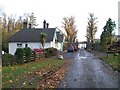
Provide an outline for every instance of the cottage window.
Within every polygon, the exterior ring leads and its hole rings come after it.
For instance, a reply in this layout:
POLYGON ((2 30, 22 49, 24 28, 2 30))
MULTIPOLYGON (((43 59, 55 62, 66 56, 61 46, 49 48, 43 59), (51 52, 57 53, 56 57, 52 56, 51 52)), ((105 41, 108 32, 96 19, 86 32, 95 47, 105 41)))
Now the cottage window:
POLYGON ((18 48, 22 47, 22 43, 17 43, 17 47, 20 47, 18 48))

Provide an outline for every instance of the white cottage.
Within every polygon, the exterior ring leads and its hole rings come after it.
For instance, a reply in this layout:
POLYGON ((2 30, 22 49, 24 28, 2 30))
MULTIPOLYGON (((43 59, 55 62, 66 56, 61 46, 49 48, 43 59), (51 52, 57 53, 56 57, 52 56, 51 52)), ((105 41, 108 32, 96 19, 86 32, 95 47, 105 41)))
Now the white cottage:
POLYGON ((25 28, 25 27, 22 29, 14 35, 9 39, 9 54, 15 55, 13 54, 15 53, 17 48, 31 47, 29 48, 33 49, 37 49, 42 48, 42 46, 40 42, 40 37, 41 33, 45 33, 47 36, 47 40, 45 44, 44 48, 47 48, 52 47, 57 48, 57 49, 62 51, 63 49, 63 47, 64 35, 57 30, 57 28, 47 28, 49 27, 45 28, 46 27, 42 28, 25 28))

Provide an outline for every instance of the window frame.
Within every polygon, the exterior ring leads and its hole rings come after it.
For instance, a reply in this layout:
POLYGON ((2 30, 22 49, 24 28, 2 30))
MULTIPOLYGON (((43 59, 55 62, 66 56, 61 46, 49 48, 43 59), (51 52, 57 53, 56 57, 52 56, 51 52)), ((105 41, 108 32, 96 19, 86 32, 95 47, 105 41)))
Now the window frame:
POLYGON ((22 43, 17 43, 17 47, 21 48, 23 46, 22 43))

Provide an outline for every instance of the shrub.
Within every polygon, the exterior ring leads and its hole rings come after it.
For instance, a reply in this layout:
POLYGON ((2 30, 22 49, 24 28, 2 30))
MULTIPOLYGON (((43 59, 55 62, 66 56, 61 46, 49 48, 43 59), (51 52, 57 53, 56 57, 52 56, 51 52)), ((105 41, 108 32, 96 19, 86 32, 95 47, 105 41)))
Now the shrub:
POLYGON ((33 61, 36 59, 36 55, 35 51, 33 51, 29 48, 17 48, 16 53, 15 51, 15 56, 10 54, 6 54, 2 55, 2 66, 6 66, 11 65, 11 66, 17 64, 23 64, 25 61, 26 59, 26 62, 33 61))
POLYGON ((58 52, 56 48, 47 48, 45 49, 46 57, 54 56, 57 55, 58 52))
POLYGON ((50 51, 51 53, 51 48, 46 48, 45 51, 45 55, 46 57, 50 57, 51 55, 50 51))
POLYGON ((24 53, 26 61, 29 62, 31 61, 32 50, 28 47, 24 48, 24 53))
POLYGON ((51 52, 52 56, 56 56, 58 54, 58 50, 55 48, 51 48, 52 54, 51 52))
POLYGON ((15 57, 13 55, 9 54, 6 54, 2 55, 2 66, 6 66, 11 65, 11 66, 16 64, 15 57))
POLYGON ((21 64, 25 62, 29 62, 33 60, 34 61, 36 57, 36 53, 33 51, 28 47, 24 48, 18 48, 15 53, 17 63, 20 64, 21 64), (33 54, 32 55, 32 53, 33 53, 33 54), (32 58, 31 59, 31 57, 32 57, 32 58))
POLYGON ((25 53, 24 49, 22 48, 17 48, 16 52, 15 53, 16 61, 18 64, 22 64, 24 62, 24 58, 23 57, 25 53))

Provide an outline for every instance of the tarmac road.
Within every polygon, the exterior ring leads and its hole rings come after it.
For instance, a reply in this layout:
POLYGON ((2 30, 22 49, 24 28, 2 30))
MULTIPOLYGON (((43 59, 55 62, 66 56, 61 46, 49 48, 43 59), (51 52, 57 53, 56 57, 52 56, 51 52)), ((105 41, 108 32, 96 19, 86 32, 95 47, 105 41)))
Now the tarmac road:
POLYGON ((70 69, 63 80, 62 81, 58 87, 59 88, 118 88, 118 74, 115 70, 114 72, 111 67, 103 61, 99 59, 93 54, 84 50, 85 49, 82 49, 77 52, 73 53, 66 53, 64 54, 64 58, 69 59, 73 60, 72 61, 72 65, 71 63, 70 69))

